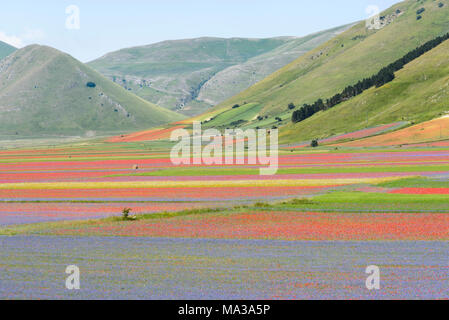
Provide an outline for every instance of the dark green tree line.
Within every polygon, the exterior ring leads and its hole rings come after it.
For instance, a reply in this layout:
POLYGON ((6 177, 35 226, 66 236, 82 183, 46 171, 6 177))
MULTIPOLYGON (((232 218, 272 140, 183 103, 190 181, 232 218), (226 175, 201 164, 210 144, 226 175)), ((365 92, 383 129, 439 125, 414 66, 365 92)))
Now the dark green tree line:
POLYGON ((387 83, 391 82, 396 78, 394 73, 402 69, 405 65, 418 58, 427 52, 433 49, 445 41, 449 39, 449 33, 431 40, 411 51, 401 58, 395 61, 386 67, 382 68, 377 74, 359 81, 357 84, 346 87, 343 91, 324 101, 323 99, 319 99, 312 104, 305 104, 299 109, 293 112, 292 121, 294 123, 300 122, 310 117, 319 111, 323 111, 329 109, 362 93, 366 90, 372 88, 373 86, 380 87, 387 83))

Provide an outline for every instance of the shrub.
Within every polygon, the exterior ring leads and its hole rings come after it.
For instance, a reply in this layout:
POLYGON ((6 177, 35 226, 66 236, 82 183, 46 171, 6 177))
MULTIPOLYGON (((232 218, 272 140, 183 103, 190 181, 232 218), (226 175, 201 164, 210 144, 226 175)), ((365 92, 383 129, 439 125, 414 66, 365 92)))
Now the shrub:
POLYGON ((132 216, 132 217, 129 215, 132 210, 133 209, 128 208, 124 208, 122 212, 122 217, 123 221, 130 221, 137 220, 137 217, 136 216, 132 216))
POLYGON ((93 82, 87 82, 86 86, 90 88, 95 88, 96 86, 97 85, 93 82))
POLYGON ((418 15, 422 14, 425 10, 425 8, 420 8, 422 9, 417 10, 416 14, 418 15))
POLYGON ((230 123, 231 124, 229 125, 234 127, 242 124, 248 122, 245 120, 236 120, 238 121, 234 121, 230 123))
POLYGON ((295 109, 296 107, 294 103, 290 103, 288 106, 288 109, 291 110, 295 109))
POLYGON ((231 108, 235 109, 240 107, 240 105, 238 104, 236 104, 231 108))
POLYGON ((284 202, 281 204, 286 205, 311 205, 316 204, 316 203, 309 199, 305 198, 301 199, 293 199, 289 201, 284 202))
POLYGON ((314 148, 319 146, 318 139, 317 141, 316 139, 311 142, 311 147, 313 147, 314 148))
POLYGON ((122 216, 124 220, 128 220, 129 218, 129 214, 131 211, 131 209, 129 208, 124 208, 122 212, 122 216))
POLYGON ((270 204, 261 202, 258 202, 254 204, 254 207, 259 208, 266 208, 270 207, 270 204))

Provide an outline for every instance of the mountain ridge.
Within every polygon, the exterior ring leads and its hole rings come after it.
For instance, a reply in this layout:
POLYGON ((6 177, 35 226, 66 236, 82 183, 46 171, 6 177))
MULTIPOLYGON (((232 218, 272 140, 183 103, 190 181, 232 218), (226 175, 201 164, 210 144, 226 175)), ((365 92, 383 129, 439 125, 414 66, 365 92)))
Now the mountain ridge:
POLYGON ((92 136, 103 134, 127 132, 148 128, 180 119, 180 115, 152 104, 132 94, 103 77, 94 70, 86 66, 69 55, 48 46, 31 45, 17 51, 0 61, 0 134, 5 135, 27 136, 31 135, 92 136))

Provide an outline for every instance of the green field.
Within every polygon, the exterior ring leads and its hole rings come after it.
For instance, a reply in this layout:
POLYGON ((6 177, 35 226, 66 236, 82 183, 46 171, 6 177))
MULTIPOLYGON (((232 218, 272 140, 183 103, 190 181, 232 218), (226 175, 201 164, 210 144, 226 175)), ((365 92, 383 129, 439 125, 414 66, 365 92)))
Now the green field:
MULTIPOLYGON (((371 127, 381 124, 387 124, 402 121, 408 121, 412 124, 424 122, 444 115, 449 109, 447 102, 449 95, 448 85, 449 63, 449 40, 409 64, 396 73, 396 79, 380 88, 371 88, 360 95, 329 110, 319 113, 300 123, 287 126, 282 133, 283 138, 290 142, 315 138, 323 138, 343 133, 371 127)), ((445 131, 444 136, 449 134, 445 131)))

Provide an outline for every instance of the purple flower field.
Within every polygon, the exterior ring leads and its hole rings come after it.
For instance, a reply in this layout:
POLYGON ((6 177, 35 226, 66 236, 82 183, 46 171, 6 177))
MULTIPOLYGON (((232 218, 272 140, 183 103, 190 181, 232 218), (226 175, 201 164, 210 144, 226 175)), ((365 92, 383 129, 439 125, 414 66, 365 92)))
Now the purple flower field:
POLYGON ((435 299, 449 299, 449 243, 445 242, 294 242, 255 240, 202 240, 129 238, 59 237, 14 236, 0 238, 0 299, 223 299, 435 299), (70 291, 65 288, 65 267, 75 264, 81 271, 81 291, 70 291), (365 270, 368 265, 378 265, 381 271, 381 291, 368 291, 365 286, 366 277, 365 270))

